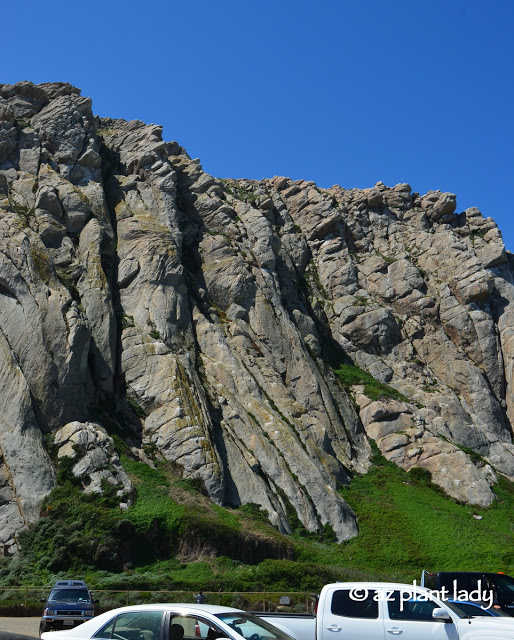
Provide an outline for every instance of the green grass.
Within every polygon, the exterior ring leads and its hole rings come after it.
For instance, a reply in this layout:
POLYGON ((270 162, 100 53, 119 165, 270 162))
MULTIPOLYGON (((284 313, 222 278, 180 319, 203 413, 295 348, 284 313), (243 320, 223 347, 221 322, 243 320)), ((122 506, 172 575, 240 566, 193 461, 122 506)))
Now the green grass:
POLYGON ((355 365, 345 364, 342 363, 334 370, 337 377, 346 388, 350 388, 354 385, 364 385, 364 394, 368 397, 373 400, 385 399, 389 398, 401 401, 409 401, 405 396, 395 389, 377 380, 369 373, 361 369, 355 365))
POLYGON ((134 525, 137 533, 143 534, 153 526, 162 528, 168 536, 172 536, 176 533, 178 522, 187 510, 168 498, 171 484, 164 473, 143 463, 134 461, 124 457, 122 461, 125 469, 136 481, 137 500, 134 505, 127 513, 128 518, 134 525))
POLYGON ((358 513, 360 530, 358 537, 343 544, 340 548, 350 566, 365 567, 375 572, 389 574, 392 578, 410 580, 420 577, 422 568, 430 570, 483 570, 512 572, 514 565, 514 486, 502 478, 495 490, 497 499, 489 509, 456 503, 431 484, 428 473, 417 470, 407 473, 375 453, 375 463, 369 473, 353 479, 351 485, 342 489, 341 494, 358 513), (482 520, 473 519, 474 514, 482 516, 482 520))

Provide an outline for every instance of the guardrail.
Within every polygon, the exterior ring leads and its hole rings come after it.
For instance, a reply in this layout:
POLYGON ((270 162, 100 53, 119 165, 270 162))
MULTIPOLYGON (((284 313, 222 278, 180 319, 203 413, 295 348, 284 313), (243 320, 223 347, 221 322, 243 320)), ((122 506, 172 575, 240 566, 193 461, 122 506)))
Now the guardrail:
MULTIPOLYGON (((203 591, 206 604, 214 604, 254 611, 282 611, 298 613, 313 613, 315 605, 310 593, 304 592, 214 592, 203 591)), ((103 612, 114 608, 136 604, 145 604, 163 602, 172 602, 191 603, 195 602, 194 595, 191 591, 116 590, 92 589, 94 598, 98 600, 97 612, 103 612)), ((0 588, 0 616, 41 616, 42 606, 41 600, 47 597, 52 586, 46 587, 12 587, 0 588)))

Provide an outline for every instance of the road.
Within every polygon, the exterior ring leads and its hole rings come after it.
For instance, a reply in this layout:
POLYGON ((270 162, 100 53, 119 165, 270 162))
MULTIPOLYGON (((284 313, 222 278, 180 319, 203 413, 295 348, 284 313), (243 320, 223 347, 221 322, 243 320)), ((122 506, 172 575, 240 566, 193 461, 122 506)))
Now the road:
POLYGON ((0 617, 0 631, 5 631, 30 636, 37 638, 39 637, 39 629, 40 617, 0 617))

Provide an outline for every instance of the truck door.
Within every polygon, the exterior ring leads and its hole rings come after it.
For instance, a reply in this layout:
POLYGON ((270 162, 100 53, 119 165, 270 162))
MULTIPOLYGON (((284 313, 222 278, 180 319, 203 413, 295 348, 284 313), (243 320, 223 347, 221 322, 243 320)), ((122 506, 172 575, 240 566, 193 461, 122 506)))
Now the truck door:
POLYGON ((379 605, 377 591, 373 589, 358 588, 352 589, 339 589, 335 588, 326 594, 325 602, 322 611, 318 610, 318 624, 317 637, 321 640, 384 640, 383 623, 379 611, 379 605))
POLYGON ((458 640, 458 633, 456 625, 451 622, 444 622, 433 619, 432 614, 433 610, 442 606, 433 600, 428 600, 425 593, 420 593, 396 590, 392 590, 387 593, 384 621, 385 640, 392 640, 397 637, 403 640, 458 640))

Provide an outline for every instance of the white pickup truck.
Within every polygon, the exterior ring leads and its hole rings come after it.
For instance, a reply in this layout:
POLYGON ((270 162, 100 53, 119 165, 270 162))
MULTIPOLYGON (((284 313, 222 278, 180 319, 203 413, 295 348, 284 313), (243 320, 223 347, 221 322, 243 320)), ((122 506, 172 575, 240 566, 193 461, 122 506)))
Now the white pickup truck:
POLYGON ((298 640, 386 640, 398 637, 402 640, 514 640, 514 618, 485 616, 469 617, 459 610, 458 606, 438 597, 436 593, 425 588, 407 584, 369 582, 370 583, 336 583, 327 585, 322 589, 318 604, 317 615, 258 614, 262 618, 298 640))

